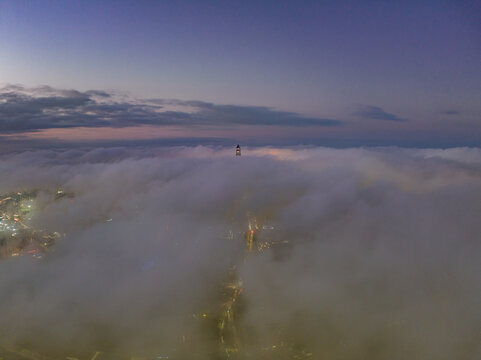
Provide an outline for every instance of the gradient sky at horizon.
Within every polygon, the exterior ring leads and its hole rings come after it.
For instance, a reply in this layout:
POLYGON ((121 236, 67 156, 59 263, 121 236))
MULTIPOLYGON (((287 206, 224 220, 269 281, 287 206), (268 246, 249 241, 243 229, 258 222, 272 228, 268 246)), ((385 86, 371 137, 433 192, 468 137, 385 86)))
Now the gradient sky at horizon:
POLYGON ((217 104, 261 106, 311 117, 343 121, 349 138, 384 140, 391 138, 410 143, 422 134, 420 142, 458 145, 481 143, 480 105, 481 89, 481 1, 247 1, 237 2, 215 1, 44 1, 2 0, 0 4, 0 84, 20 84, 30 87, 46 85, 61 89, 92 90, 111 90, 136 97, 207 101, 217 104), (400 126, 398 119, 408 120, 400 126))

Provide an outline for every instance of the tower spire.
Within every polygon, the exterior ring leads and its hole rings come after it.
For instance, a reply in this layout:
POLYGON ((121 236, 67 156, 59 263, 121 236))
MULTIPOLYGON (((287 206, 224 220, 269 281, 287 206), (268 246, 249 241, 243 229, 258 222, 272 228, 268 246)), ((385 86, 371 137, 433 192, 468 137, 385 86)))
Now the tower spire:
POLYGON ((236 150, 235 155, 237 156, 241 156, 241 149, 239 143, 236 148, 236 150))

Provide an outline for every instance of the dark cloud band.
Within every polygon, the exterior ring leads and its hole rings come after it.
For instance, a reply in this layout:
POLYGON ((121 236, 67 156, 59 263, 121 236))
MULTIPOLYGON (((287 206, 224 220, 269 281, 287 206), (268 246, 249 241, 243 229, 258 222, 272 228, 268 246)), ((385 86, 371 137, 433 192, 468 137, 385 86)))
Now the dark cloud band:
POLYGON ((143 125, 211 126, 221 127, 234 125, 267 126, 282 126, 301 127, 312 126, 328 127, 339 126, 343 124, 341 120, 310 117, 306 117, 293 112, 279 111, 267 107, 259 106, 221 105, 199 101, 187 101, 156 99, 140 100, 126 97, 118 98, 106 92, 93 90, 84 92, 73 90, 60 90, 49 87, 33 88, 28 88, 17 85, 4 87, 0 92, 0 132, 24 132, 55 128, 96 127, 125 127, 143 125), (165 107, 176 108, 174 110, 165 107))

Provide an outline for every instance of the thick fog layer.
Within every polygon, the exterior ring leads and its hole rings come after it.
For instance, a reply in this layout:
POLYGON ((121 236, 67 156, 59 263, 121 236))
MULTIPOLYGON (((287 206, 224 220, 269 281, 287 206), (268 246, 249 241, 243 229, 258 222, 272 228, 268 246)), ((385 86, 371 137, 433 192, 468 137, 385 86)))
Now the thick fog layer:
POLYGON ((24 256, 0 260, 0 345, 13 344, 51 354, 84 356, 95 350, 120 354, 149 354, 180 347, 179 343, 195 339, 185 353, 208 354, 218 341, 200 325, 197 316, 209 308, 228 269, 235 265, 242 283, 242 309, 237 326, 244 339, 243 348, 253 358, 260 358, 266 348, 282 342, 293 344, 315 359, 447 359, 473 359, 481 357, 481 149, 424 150, 402 149, 335 149, 319 148, 287 149, 263 148, 243 149, 243 156, 234 158, 232 148, 176 148, 158 149, 110 149, 27 152, 0 158, 0 193, 39 188, 30 226, 65 234, 42 260, 24 256), (247 230, 248 218, 256 217, 260 227, 268 226, 270 236, 284 245, 244 256, 243 233, 247 230), (59 188, 69 195, 55 200, 55 191, 59 188))

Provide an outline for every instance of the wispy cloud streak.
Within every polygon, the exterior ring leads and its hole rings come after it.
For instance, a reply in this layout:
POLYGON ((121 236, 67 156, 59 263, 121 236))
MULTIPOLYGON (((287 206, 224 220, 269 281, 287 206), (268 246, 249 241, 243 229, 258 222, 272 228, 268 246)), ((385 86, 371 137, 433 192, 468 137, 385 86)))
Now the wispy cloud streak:
POLYGON ((364 119, 369 119, 380 120, 400 122, 407 121, 407 119, 399 117, 399 116, 385 111, 380 107, 368 105, 359 105, 356 110, 351 114, 364 119))

